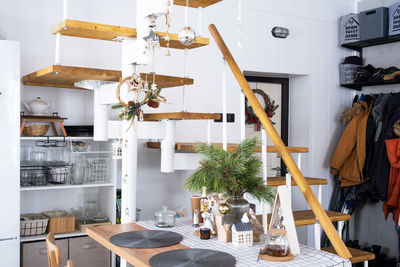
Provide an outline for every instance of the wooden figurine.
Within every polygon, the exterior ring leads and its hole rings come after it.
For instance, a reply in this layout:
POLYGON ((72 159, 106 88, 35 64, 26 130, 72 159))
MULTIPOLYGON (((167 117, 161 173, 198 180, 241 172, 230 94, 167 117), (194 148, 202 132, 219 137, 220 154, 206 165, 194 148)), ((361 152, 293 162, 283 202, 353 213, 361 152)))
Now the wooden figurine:
POLYGON ((253 210, 251 208, 250 210, 250 221, 253 227, 253 240, 254 242, 258 242, 261 241, 261 237, 264 233, 264 230, 262 225, 258 220, 253 210))

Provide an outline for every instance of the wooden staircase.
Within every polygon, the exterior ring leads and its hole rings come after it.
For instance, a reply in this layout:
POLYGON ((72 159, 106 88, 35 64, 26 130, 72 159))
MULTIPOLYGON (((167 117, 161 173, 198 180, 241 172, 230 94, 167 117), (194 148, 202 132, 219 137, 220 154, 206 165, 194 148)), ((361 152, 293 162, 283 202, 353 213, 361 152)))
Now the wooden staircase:
MULTIPOLYGON (((218 47, 245 95, 257 116, 267 132, 273 143, 276 147, 282 159, 288 168, 295 182, 310 206, 312 210, 311 216, 317 219, 333 246, 331 250, 341 257, 355 260, 360 260, 358 256, 361 251, 347 248, 332 223, 333 218, 345 219, 345 215, 339 214, 333 214, 324 210, 316 197, 310 187, 310 185, 299 169, 282 140, 279 136, 257 98, 254 94, 246 79, 237 64, 217 29, 214 24, 210 24, 209 29, 218 47)), ((366 262, 374 257, 372 254, 367 252, 369 255, 361 259, 366 262)), ((309 211, 303 211, 296 214, 297 218, 301 215, 309 215, 309 211)), ((305 222, 309 220, 301 220, 296 223, 305 222)))

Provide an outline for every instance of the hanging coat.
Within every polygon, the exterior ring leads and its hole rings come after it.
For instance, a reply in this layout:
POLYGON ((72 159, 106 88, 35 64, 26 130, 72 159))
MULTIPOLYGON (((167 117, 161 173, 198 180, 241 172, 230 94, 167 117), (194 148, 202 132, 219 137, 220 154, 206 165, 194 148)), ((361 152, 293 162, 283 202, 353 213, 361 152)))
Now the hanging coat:
POLYGON ((387 153, 391 167, 390 168, 390 174, 388 192, 388 196, 387 201, 384 202, 383 209, 385 217, 386 219, 389 213, 393 213, 393 219, 398 225, 398 221, 400 212, 400 151, 400 138, 385 140, 387 151, 387 153))
POLYGON ((353 186, 365 182, 363 174, 363 169, 366 157, 366 129, 368 118, 373 106, 373 102, 372 100, 369 106, 366 101, 360 101, 357 102, 362 105, 363 109, 359 114, 354 116, 344 131, 337 146, 330 165, 332 174, 338 175, 342 186, 353 186))

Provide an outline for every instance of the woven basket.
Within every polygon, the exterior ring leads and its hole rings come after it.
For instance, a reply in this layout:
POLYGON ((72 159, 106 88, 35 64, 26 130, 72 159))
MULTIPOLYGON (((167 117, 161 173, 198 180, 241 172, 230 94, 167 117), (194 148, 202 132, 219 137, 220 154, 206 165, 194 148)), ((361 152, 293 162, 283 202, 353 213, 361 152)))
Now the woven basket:
POLYGON ((28 126, 25 126, 23 130, 24 135, 27 136, 45 136, 49 128, 49 125, 32 125, 28 126))

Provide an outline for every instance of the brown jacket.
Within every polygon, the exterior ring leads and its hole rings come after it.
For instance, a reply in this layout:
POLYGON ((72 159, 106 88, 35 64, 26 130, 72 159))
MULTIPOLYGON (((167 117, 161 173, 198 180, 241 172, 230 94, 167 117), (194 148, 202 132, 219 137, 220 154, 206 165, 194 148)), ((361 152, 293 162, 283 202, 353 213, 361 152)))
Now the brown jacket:
POLYGON ((358 101, 358 103, 362 105, 363 108, 361 112, 353 117, 345 129, 337 146, 330 165, 332 174, 338 175, 341 182, 341 186, 350 186, 360 184, 365 182, 362 171, 363 169, 366 157, 366 128, 368 117, 371 112, 373 105, 373 100, 369 106, 365 101, 358 101))

